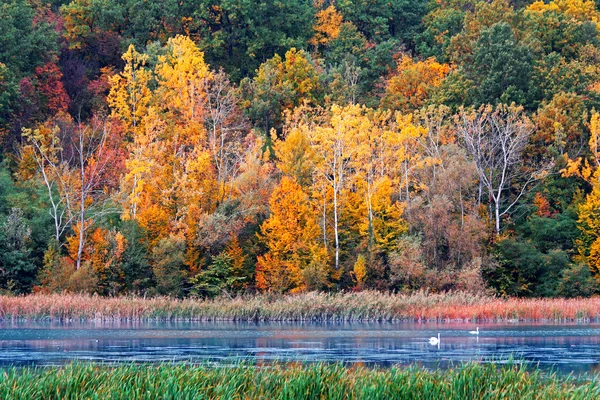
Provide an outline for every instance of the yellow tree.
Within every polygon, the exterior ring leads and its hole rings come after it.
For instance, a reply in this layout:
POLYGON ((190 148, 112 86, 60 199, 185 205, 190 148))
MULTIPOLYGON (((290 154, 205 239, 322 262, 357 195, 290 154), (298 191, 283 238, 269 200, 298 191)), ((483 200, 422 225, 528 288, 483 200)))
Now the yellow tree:
POLYGON ((410 114, 405 115, 397 111, 389 128, 384 132, 386 147, 386 164, 391 168, 390 175, 394 182, 398 192, 398 198, 410 207, 411 191, 411 187, 418 184, 415 180, 414 173, 416 168, 426 161, 426 156, 422 153, 420 145, 422 138, 428 131, 423 127, 418 125, 413 122, 414 117, 410 114))
POLYGON ((168 41, 165 55, 159 56, 155 74, 158 82, 155 104, 163 116, 167 129, 161 140, 164 151, 160 153, 158 162, 170 171, 166 181, 170 186, 162 192, 168 199, 172 214, 172 228, 181 230, 190 241, 195 238, 195 223, 203 212, 213 211, 218 194, 214 165, 211 160, 211 155, 205 126, 207 101, 206 94, 207 81, 211 74, 204 60, 204 55, 189 37, 178 36, 168 41))
POLYGON ((158 63, 155 70, 159 87, 157 91, 162 104, 172 113, 176 113, 179 118, 190 123, 202 122, 205 116, 205 107, 206 96, 205 91, 206 79, 211 75, 207 65, 204 61, 204 55, 189 37, 178 35, 167 42, 167 54, 158 57, 158 63))
POLYGON ((580 21, 592 21, 596 24, 600 24, 600 11, 597 10, 596 3, 592 0, 553 0, 549 2, 546 2, 538 0, 527 7, 526 11, 542 13, 547 12, 560 12, 570 17, 580 21))
POLYGON ((274 134, 274 149, 277 160, 277 167, 283 174, 296 180, 301 186, 306 187, 310 186, 313 172, 314 154, 309 139, 306 134, 302 129, 296 127, 290 130, 285 140, 278 140, 274 134))
POLYGON ((337 271, 340 266, 340 254, 341 250, 340 229, 341 215, 347 195, 354 181, 354 167, 357 154, 361 153, 361 148, 364 137, 369 128, 368 119, 362 118, 363 108, 357 105, 352 105, 345 107, 333 106, 331 110, 331 116, 329 122, 308 131, 309 139, 314 150, 315 156, 314 168, 317 185, 325 189, 324 193, 330 192, 332 197, 333 230, 335 251, 335 266, 337 271))
POLYGON ((326 256, 326 250, 319 240, 320 232, 310 200, 299 184, 292 179, 284 177, 279 185, 273 192, 269 201, 271 216, 262 224, 260 237, 268 248, 268 253, 258 258, 256 270, 257 287, 264 290, 271 290, 282 292, 290 290, 295 291, 300 291, 317 286, 324 287, 327 283, 326 256))
POLYGON ((130 156, 126 164, 127 170, 122 182, 122 189, 126 197, 125 217, 135 219, 149 232, 151 243, 156 243, 174 230, 180 232, 190 240, 194 239, 196 222, 202 213, 213 209, 218 195, 216 188, 215 169, 206 133, 207 99, 206 93, 207 81, 211 75, 202 53, 190 38, 178 36, 168 41, 152 72, 145 70, 146 55, 138 54, 132 46, 123 57, 126 62, 125 70, 113 78, 109 101, 114 113, 122 122, 132 137, 129 146, 130 156), (151 91, 149 83, 154 78, 157 87, 151 91))
POLYGON ((394 245, 394 238, 405 230, 401 216, 403 207, 398 203, 392 200, 393 190, 393 182, 391 178, 390 161, 387 157, 391 143, 387 141, 393 138, 390 134, 390 121, 392 114, 387 111, 379 111, 363 108, 361 114, 357 114, 353 117, 362 121, 359 126, 359 134, 354 136, 354 145, 356 149, 351 164, 351 168, 354 172, 354 184, 361 199, 353 205, 353 209, 356 214, 358 232, 366 241, 369 250, 385 250, 394 245))
POLYGON ((127 51, 122 57, 125 62, 124 70, 110 79, 111 88, 107 100, 114 116, 119 119, 130 142, 129 149, 131 154, 126 162, 127 172, 124 180, 127 193, 128 206, 124 207, 125 217, 136 219, 143 187, 152 166, 152 163, 147 154, 153 141, 148 133, 156 131, 151 127, 146 128, 145 123, 148 119, 149 109, 153 94, 149 86, 153 74, 145 68, 147 56, 136 51, 134 46, 130 45, 127 51))
POLYGON ((112 110, 113 114, 118 117, 124 126, 126 136, 133 137, 137 134, 139 129, 143 129, 142 122, 145 115, 147 114, 152 95, 149 85, 152 78, 152 74, 146 67, 147 55, 138 53, 133 45, 130 45, 127 51, 122 57, 125 63, 124 70, 120 73, 115 75, 110 78, 111 89, 107 98, 107 101, 112 110))
POLYGON ((592 154, 591 162, 579 158, 575 160, 568 160, 568 166, 562 171, 564 176, 579 176, 586 180, 592 187, 591 192, 586 196, 585 201, 580 204, 578 208, 578 227, 581 231, 581 235, 577 241, 577 245, 580 258, 588 264, 590 271, 596 280, 600 282, 600 114, 594 113, 589 124, 590 130, 590 135, 589 146, 592 154))

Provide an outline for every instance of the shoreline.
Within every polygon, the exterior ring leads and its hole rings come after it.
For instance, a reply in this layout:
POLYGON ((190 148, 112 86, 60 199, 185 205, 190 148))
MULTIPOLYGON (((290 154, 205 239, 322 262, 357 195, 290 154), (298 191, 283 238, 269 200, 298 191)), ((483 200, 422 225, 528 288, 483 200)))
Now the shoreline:
POLYGON ((583 323, 600 322, 600 297, 568 299, 524 299, 512 298, 504 299, 458 292, 453 293, 431 294, 420 292, 408 295, 365 291, 364 292, 331 294, 316 292, 293 295, 281 295, 263 294, 210 300, 192 299, 125 297, 106 297, 72 294, 35 294, 23 296, 0 296, 0 321, 112 321, 135 322, 148 321, 203 322, 389 322, 434 323, 583 323))

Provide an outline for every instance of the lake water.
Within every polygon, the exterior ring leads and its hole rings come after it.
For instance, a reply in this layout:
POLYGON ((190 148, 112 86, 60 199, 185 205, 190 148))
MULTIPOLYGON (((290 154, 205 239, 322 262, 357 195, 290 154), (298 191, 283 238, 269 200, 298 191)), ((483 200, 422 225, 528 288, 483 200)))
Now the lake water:
POLYGON ((429 368, 444 368, 463 361, 504 362, 511 358, 563 374, 589 374, 600 371, 600 324, 580 325, 515 325, 481 324, 479 337, 467 334, 476 327, 469 324, 372 323, 183 323, 169 322, 126 323, 89 322, 83 323, 34 323, 5 321, 0 323, 0 366, 47 365, 61 364, 75 360, 113 363, 126 362, 152 362, 165 361, 226 364, 244 360, 257 364, 275 362, 342 362, 350 364, 358 363, 370 366, 410 365, 415 364, 429 368), (440 347, 429 345, 428 338, 436 335, 439 331, 441 335, 440 347))

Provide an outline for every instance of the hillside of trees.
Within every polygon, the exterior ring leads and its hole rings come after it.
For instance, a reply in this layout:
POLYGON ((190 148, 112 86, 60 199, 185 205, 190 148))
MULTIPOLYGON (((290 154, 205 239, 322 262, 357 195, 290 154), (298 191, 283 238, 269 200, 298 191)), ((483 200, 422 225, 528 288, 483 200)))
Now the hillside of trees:
POLYGON ((0 8, 0 293, 73 292, 211 297, 263 291, 282 293, 375 289, 395 292, 456 290, 521 297, 589 296, 598 292, 600 279, 600 113, 600 0, 387 0, 2 0, 0 8))

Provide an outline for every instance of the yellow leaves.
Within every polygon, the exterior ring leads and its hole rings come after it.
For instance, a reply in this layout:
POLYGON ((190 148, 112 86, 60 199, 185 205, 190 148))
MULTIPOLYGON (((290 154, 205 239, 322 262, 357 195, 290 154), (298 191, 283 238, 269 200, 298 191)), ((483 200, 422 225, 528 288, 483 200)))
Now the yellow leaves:
POLYGON ((173 111, 178 111, 186 119, 190 121, 198 120, 203 117, 202 107, 204 100, 204 90, 205 80, 210 74, 208 67, 204 61, 204 55, 189 37, 178 35, 167 42, 167 54, 157 58, 159 62, 156 68, 156 74, 159 85, 159 91, 161 99, 161 105, 173 111))
POLYGON ((278 161, 277 164, 278 169, 285 175, 295 179, 299 184, 304 185, 308 184, 312 175, 312 168, 314 161, 314 153, 310 145, 309 139, 301 129, 297 128, 291 130, 284 141, 275 140, 274 147, 276 157, 278 161))
POLYGON ((596 8, 596 3, 592 0, 553 0, 546 4, 544 1, 538 0, 527 7, 526 12, 542 13, 547 12, 559 12, 579 21, 591 21, 597 24, 600 23, 600 13, 596 8))
POLYGON ((560 7, 554 1, 547 4, 543 1, 535 1, 535 2, 529 5, 526 9, 526 11, 531 12, 538 12, 555 11, 559 11, 560 7))
POLYGON ((125 62, 124 71, 109 78, 111 86, 107 101, 112 110, 114 115, 120 119, 124 125, 126 132, 131 136, 135 135, 144 117, 147 113, 152 94, 149 87, 153 75, 145 67, 147 59, 147 55, 141 54, 136 51, 134 46, 130 45, 127 51, 122 57, 125 62))
POLYGON ((582 235, 577 241, 578 251, 581 257, 585 259, 594 277, 600 282, 600 164, 598 143, 600 131, 600 114, 594 113, 590 121, 590 137, 589 144, 595 166, 590 165, 587 159, 583 161, 579 158, 575 160, 571 160, 566 157, 567 163, 567 167, 560 172, 565 176, 580 176, 592 185, 592 191, 586 197, 584 202, 578 205, 578 227, 582 235))
POLYGON ((600 113, 594 113, 591 118, 589 126, 590 130, 590 135, 589 146, 595 159, 596 165, 600 167, 600 146, 599 142, 600 134, 600 113))
POLYGON ((357 259, 353 267, 352 274, 356 282, 358 288, 362 288, 364 286, 367 276, 367 270, 366 261, 364 255, 360 254, 357 259))
POLYGON ((576 176, 580 176, 581 172, 580 172, 582 160, 581 157, 578 158, 574 160, 569 159, 568 156, 565 156, 566 162, 567 162, 567 166, 560 171, 563 176, 566 177, 576 176))
POLYGON ((282 69, 284 79, 292 83, 296 93, 304 97, 310 98, 313 91, 315 91, 319 86, 319 78, 314 67, 309 61, 305 52, 296 50, 295 48, 292 48, 286 52, 284 62, 278 66, 282 69))

